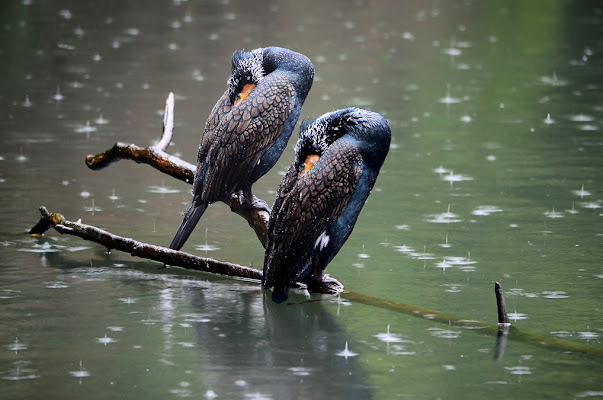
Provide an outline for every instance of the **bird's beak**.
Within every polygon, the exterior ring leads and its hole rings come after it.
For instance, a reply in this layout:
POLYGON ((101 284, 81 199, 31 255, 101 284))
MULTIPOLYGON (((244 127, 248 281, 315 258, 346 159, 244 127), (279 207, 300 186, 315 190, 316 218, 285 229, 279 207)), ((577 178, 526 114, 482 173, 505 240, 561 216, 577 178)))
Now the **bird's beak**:
POLYGON ((300 174, 300 177, 303 177, 309 170, 313 168, 313 166, 317 163, 320 158, 320 156, 316 154, 311 154, 306 157, 306 158, 303 165, 304 167, 300 174))
POLYGON ((236 106, 252 92, 257 85, 253 84, 245 84, 242 89, 240 93, 238 94, 237 95, 235 99, 234 106, 236 106))

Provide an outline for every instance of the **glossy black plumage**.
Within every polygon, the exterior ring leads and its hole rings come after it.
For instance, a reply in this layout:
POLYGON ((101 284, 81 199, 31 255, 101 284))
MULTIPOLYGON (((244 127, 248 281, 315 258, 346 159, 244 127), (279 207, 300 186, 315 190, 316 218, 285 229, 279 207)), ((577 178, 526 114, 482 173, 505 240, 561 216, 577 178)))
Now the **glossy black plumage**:
POLYGON ((312 121, 302 123, 300 134, 295 150, 295 160, 287 172, 278 189, 269 223, 268 240, 264 260, 263 285, 268 288, 273 287, 273 301, 280 302, 286 300, 289 287, 296 282, 306 282, 310 288, 321 290, 323 286, 323 271, 340 249, 351 233, 358 216, 374 184, 389 149, 391 134, 389 123, 380 115, 370 111, 354 108, 349 108, 328 113, 312 121), (300 168, 309 154, 321 156, 310 170, 303 176, 300 168))
POLYGON ((206 123, 199 149, 197 164, 193 185, 193 200, 185 211, 183 220, 170 246, 177 250, 183 246, 209 204, 226 199, 235 192, 242 191, 243 200, 251 205, 254 199, 251 190, 252 184, 274 166, 286 146, 299 116, 302 105, 313 83, 314 69, 310 60, 303 55, 290 50, 276 47, 268 47, 246 52, 234 52, 231 62, 231 75, 228 81, 228 88, 215 105, 206 123), (236 98, 248 84, 257 86, 236 106, 236 98))

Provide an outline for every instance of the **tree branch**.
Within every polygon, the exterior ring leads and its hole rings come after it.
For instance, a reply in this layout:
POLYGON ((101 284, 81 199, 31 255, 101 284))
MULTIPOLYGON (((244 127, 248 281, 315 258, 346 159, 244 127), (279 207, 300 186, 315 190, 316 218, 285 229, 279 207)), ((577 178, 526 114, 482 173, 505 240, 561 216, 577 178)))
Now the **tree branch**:
POLYGON ((61 214, 51 213, 44 207, 40 207, 41 219, 31 230, 29 234, 40 235, 50 228, 54 228, 58 233, 77 236, 83 239, 95 242, 104 246, 109 250, 114 249, 125 252, 137 257, 158 261, 168 265, 176 265, 187 269, 257 280, 262 280, 262 271, 247 267, 207 258, 198 257, 187 253, 159 246, 152 245, 116 235, 93 226, 67 220, 61 214))

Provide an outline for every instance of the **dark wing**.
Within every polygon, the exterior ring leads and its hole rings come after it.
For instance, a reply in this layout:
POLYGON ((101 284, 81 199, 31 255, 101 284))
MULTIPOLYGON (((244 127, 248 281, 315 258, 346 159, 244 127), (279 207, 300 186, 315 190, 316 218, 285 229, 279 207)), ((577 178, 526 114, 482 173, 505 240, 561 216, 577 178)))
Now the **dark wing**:
POLYGON ((362 171, 362 157, 350 140, 338 140, 326 151, 311 170, 292 184, 291 179, 294 172, 290 169, 279 189, 270 220, 268 241, 264 263, 264 285, 268 287, 285 285, 287 287, 295 280, 299 273, 300 263, 304 255, 315 243, 318 238, 344 211, 353 193, 362 171))
MULTIPOLYGON (((286 121, 293 109, 295 90, 285 74, 276 72, 265 76, 255 89, 237 106, 230 106, 229 112, 221 112, 217 104, 208 121, 199 154, 197 178, 194 190, 194 202, 209 203, 223 199, 240 186, 250 184, 247 180, 264 153, 276 140, 283 130, 286 121)), ((223 105, 225 93, 218 103, 223 105)))

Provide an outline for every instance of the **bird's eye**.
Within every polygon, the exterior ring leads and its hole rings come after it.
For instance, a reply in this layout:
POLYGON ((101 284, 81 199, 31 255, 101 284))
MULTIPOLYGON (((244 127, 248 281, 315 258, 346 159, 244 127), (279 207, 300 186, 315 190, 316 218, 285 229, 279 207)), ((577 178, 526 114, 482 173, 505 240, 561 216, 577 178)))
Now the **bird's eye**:
POLYGON ((301 164, 299 167, 300 172, 301 171, 304 171, 306 166, 304 165, 306 164, 301 164))
POLYGON ((242 94, 240 93, 236 95, 236 100, 241 100, 242 98, 242 94))

